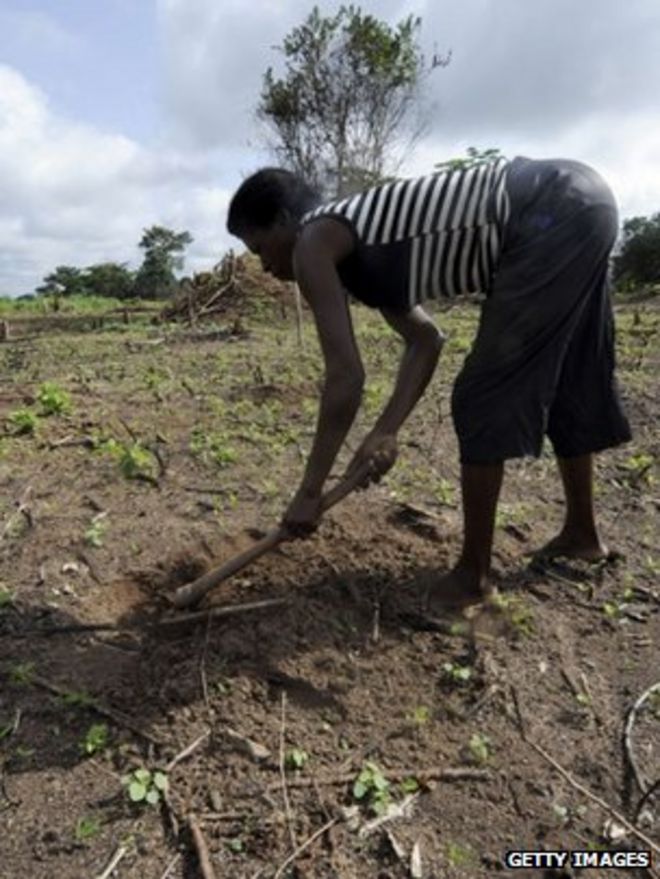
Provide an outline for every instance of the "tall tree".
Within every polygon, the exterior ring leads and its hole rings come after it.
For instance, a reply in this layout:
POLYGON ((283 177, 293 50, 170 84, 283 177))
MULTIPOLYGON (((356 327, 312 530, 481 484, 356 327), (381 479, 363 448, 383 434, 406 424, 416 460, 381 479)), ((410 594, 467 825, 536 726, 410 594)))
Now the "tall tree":
POLYGON ((134 288, 134 295, 143 298, 166 298, 176 289, 177 281, 174 273, 183 267, 183 250, 194 240, 188 231, 178 233, 164 227, 155 225, 145 230, 139 245, 145 252, 143 262, 135 277, 134 288))
MULTIPOLYGON (((264 76, 257 114, 268 126, 274 136, 273 146, 281 161, 330 195, 341 195, 381 180, 393 158, 394 141, 406 131, 411 141, 422 132, 421 125, 415 130, 412 125, 413 111, 425 73, 423 57, 418 42, 422 19, 411 15, 392 27, 355 7, 342 5, 335 15, 323 17, 316 6, 303 24, 293 29, 279 48, 285 59, 285 73, 279 78, 270 67, 264 76)), ((445 66, 450 59, 434 56, 432 67, 445 66)))
POLYGON ((98 296, 125 299, 133 296, 134 275, 125 265, 113 262, 107 262, 86 267, 84 274, 84 282, 88 293, 98 296))
POLYGON ((660 212, 650 217, 633 217, 626 220, 623 225, 621 244, 617 255, 614 259, 614 278, 621 286, 630 286, 660 283, 660 212))

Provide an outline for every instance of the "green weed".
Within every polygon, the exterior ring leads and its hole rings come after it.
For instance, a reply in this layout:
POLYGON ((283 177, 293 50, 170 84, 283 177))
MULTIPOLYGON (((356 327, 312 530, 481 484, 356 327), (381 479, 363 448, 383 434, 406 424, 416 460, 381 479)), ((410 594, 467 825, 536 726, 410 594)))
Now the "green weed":
POLYGON ((374 814, 379 815, 383 814, 392 801, 390 783, 377 765, 371 762, 366 762, 354 782, 352 790, 353 797, 367 806, 374 814))
POLYGON ((109 740, 109 731, 107 725, 103 723, 99 723, 91 725, 80 744, 80 749, 84 755, 91 756, 102 751, 107 747, 109 740))
POLYGON ((35 433, 37 429, 39 418, 37 414, 31 410, 26 408, 22 408, 14 411, 8 415, 7 420, 10 426, 13 427, 16 435, 31 435, 35 433))
POLYGON ((468 846, 464 846, 449 840, 446 845, 446 856, 449 867, 456 868, 467 867, 474 864, 476 860, 475 854, 468 846))
POLYGON ((285 757, 285 767, 290 770, 302 770, 308 762, 310 758, 309 754, 303 749, 295 747, 288 752, 285 757))
POLYGON ((534 616, 531 610, 520 597, 512 595, 505 595, 501 593, 496 593, 491 600, 492 605, 502 613, 513 629, 515 633, 522 637, 531 637, 534 633, 535 629, 534 616))
POLYGON ((153 806, 157 806, 170 787, 166 772, 158 770, 153 771, 140 767, 122 778, 122 783, 126 789, 129 800, 137 804, 147 804, 153 806))
POLYGON ((447 662, 442 665, 443 676, 446 681, 456 685, 461 686, 467 683, 472 679, 473 671, 471 667, 452 662, 447 662))
POLYGON ((71 411, 71 399, 67 392, 62 389, 55 382, 45 382, 40 387, 38 391, 37 398, 42 410, 42 414, 47 415, 56 415, 65 414, 71 411))
POLYGON ((487 735, 479 733, 474 733, 471 737, 468 744, 470 754, 474 762, 481 765, 488 762, 492 755, 492 748, 490 739, 487 735))
POLYGON ((98 835, 101 829, 101 825, 99 821, 92 817, 82 817, 77 822, 75 830, 75 837, 77 841, 81 843, 91 839, 98 835))
POLYGON ((36 669, 35 663, 31 662, 25 662, 21 663, 18 663, 11 667, 9 674, 9 678, 12 684, 19 686, 29 686, 33 681, 36 669))
POLYGON ((86 544, 95 548, 100 548, 103 544, 103 539, 107 529, 107 524, 104 520, 106 513, 101 513, 93 518, 89 526, 84 533, 84 540, 86 544))

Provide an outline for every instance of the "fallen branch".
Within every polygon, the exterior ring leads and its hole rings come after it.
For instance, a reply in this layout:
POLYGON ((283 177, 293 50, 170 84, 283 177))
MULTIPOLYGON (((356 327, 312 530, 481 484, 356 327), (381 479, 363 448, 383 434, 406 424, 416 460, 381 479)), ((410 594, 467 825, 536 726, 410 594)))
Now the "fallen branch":
POLYGON ((7 633, 7 637, 16 637, 21 638, 30 635, 50 636, 64 634, 80 634, 107 631, 120 633, 146 630, 150 628, 159 628, 185 624, 211 618, 230 616, 245 612, 289 604, 290 598, 279 598, 235 605, 212 607, 206 610, 192 613, 184 613, 158 620, 147 620, 130 623, 117 624, 108 622, 100 623, 71 623, 58 626, 44 626, 26 627, 15 633, 7 633))
POLYGON ((212 607, 206 610, 190 613, 183 613, 170 617, 166 617, 153 624, 157 627, 164 627, 183 624, 203 619, 230 616, 239 613, 285 605, 289 603, 290 599, 286 598, 279 598, 277 599, 268 599, 260 601, 235 605, 212 607))
POLYGON ((637 823, 644 807, 646 803, 656 792, 660 790, 660 778, 653 783, 642 797, 636 807, 634 815, 634 822, 637 823))
POLYGON ((593 793, 587 788, 571 776, 569 772, 541 747, 528 736, 516 689, 512 685, 511 690, 519 722, 521 737, 531 747, 550 765, 575 789, 608 813, 612 818, 632 835, 645 844, 647 848, 653 851, 656 855, 660 855, 660 847, 604 800, 593 793))
POLYGON ((159 879, 168 879, 174 869, 178 863, 181 859, 181 854, 177 853, 167 866, 164 872, 159 879))
POLYGON ((206 842, 198 823, 194 815, 190 814, 188 817, 188 823, 198 857, 199 864, 203 879, 216 879, 209 852, 206 842))
POLYGON ((128 854, 129 849, 124 846, 120 846, 116 851, 105 869, 101 874, 97 874, 96 879, 109 879, 109 878, 123 858, 128 854))
POLYGON ((293 862, 317 839, 333 827, 340 820, 337 818, 333 818, 316 831, 283 862, 275 874, 274 879, 279 879, 293 862))
POLYGON ((165 765, 165 772, 169 773, 177 765, 193 753, 210 735, 211 731, 207 730, 194 741, 180 752, 165 765))
POLYGON ((647 698, 656 691, 660 692, 660 682, 657 682, 645 690, 633 705, 629 711, 627 720, 624 729, 623 740, 625 753, 640 792, 643 796, 646 792, 646 786, 637 765, 633 749, 632 740, 632 732, 637 713, 647 698))

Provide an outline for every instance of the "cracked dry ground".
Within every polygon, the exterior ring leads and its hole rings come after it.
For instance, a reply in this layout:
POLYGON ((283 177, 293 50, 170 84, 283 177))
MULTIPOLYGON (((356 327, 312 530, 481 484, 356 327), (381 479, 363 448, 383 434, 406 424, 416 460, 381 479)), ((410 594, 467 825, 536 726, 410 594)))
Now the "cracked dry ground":
MULTIPOLYGON (((553 535, 561 520, 561 492, 551 456, 508 465, 497 529, 493 572, 500 602, 453 627, 449 620, 430 625, 419 612, 425 584, 455 558, 460 539, 456 446, 448 414, 451 382, 476 326, 477 310, 465 305, 436 314, 450 338, 438 375, 402 435, 401 461, 382 485, 348 498, 330 512, 313 538, 283 545, 215 590, 208 602, 217 607, 281 598, 280 604, 165 626, 172 589, 252 543, 250 529, 269 530, 294 489, 311 436, 320 366, 311 323, 306 323, 303 353, 288 322, 251 320, 247 337, 222 343, 180 338, 176 327, 48 336, 5 344, 0 351, 5 382, 0 395, 2 415, 34 404, 41 382, 52 381, 71 395, 70 413, 41 419, 35 435, 14 436, 8 427, 0 449, 0 675, 0 878, 101 877, 117 853, 116 878, 202 876, 187 817, 194 813, 217 877, 338 877, 453 877, 522 876, 502 864, 507 849, 646 848, 634 835, 607 842, 608 813, 574 786, 579 783, 632 822, 643 794, 660 775, 660 696, 652 691, 636 710, 628 740, 635 767, 626 758, 622 735, 633 704, 660 678, 658 658, 658 344, 660 312, 645 303, 618 309, 620 374, 636 437, 630 445, 598 458, 598 501, 604 533, 620 557, 612 565, 530 565, 530 551, 553 535), (195 741, 196 747, 168 770, 167 804, 131 803, 121 779, 138 768, 161 769, 195 741), (123 476, 116 453, 138 442, 153 453, 137 480, 123 476), (107 622, 118 629, 76 632, 75 625, 107 622), (565 777, 533 745, 538 745, 569 774, 565 777), (317 834, 289 865, 291 854, 317 834)), ((370 378, 364 412, 349 439, 354 446, 387 394, 399 348, 375 316, 356 308, 357 334, 370 378)), ((658 795, 649 795, 638 819, 639 830, 658 846, 658 795)), ((649 876, 647 870, 612 870, 607 876, 649 876)), ((602 870, 576 870, 574 876, 601 876, 602 870)))

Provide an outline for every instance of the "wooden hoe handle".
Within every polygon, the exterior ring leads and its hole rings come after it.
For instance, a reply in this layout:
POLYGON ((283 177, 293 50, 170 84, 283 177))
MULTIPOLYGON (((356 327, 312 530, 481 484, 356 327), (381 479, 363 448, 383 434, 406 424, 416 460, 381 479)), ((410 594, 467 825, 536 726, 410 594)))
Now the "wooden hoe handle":
MULTIPOLYGON (((196 604, 211 590, 228 578, 280 544, 287 536, 287 530, 279 526, 270 531, 250 548, 191 582, 177 589, 173 597, 173 604, 178 608, 190 607, 196 604)), ((325 512, 349 494, 360 485, 368 473, 367 468, 356 472, 352 477, 344 479, 322 497, 321 504, 322 511, 325 512)))

